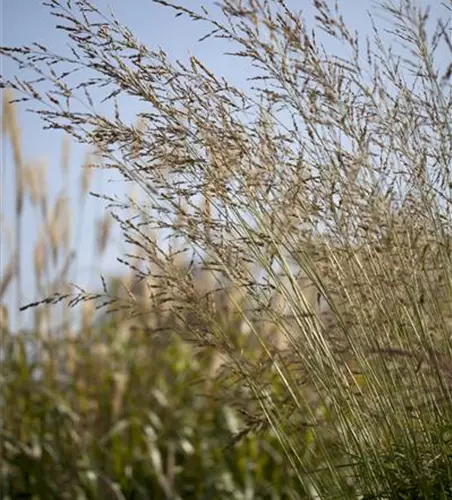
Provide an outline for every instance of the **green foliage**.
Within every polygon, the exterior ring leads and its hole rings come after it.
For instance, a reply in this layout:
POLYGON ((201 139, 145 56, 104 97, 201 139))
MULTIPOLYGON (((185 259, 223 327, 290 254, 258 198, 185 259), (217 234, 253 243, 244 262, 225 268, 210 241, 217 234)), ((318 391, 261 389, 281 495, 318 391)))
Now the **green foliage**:
POLYGON ((115 345, 121 325, 113 323, 91 332, 91 341, 58 341, 45 345, 32 335, 6 337, 2 384, 2 458, 1 481, 3 498, 91 498, 279 498, 299 497, 301 492, 296 476, 286 461, 276 438, 271 432, 238 436, 244 428, 243 418, 222 396, 218 383, 205 379, 207 370, 179 340, 164 349, 156 350, 144 336, 138 341, 131 339, 126 343, 115 345))

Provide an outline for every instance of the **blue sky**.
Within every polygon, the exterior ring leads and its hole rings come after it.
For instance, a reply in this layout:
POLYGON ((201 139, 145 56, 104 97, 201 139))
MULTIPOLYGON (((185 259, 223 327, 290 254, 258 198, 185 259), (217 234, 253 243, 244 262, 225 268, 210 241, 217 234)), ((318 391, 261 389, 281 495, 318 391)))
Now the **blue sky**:
MULTIPOLYGON (((206 63, 213 71, 240 86, 245 84, 249 66, 245 61, 221 56, 222 50, 227 48, 218 41, 197 43, 198 38, 206 33, 206 26, 199 23, 194 23, 183 17, 175 18, 174 12, 155 4, 150 0, 94 0, 95 5, 105 11, 110 8, 123 25, 127 25, 143 43, 153 48, 162 46, 172 59, 186 60, 192 53, 206 63)), ((8 46, 24 45, 37 41, 57 51, 66 43, 65 35, 54 28, 57 20, 49 15, 49 11, 40 0, 1 0, 1 21, 2 27, 1 44, 8 46)), ((38 117, 25 111, 26 106, 22 105, 18 109, 26 156, 26 160, 45 158, 48 165, 47 175, 51 196, 55 197, 63 182, 60 166, 61 158, 62 134, 56 131, 44 131, 38 117)), ((102 272, 113 272, 119 269, 114 257, 122 253, 120 242, 110 248, 103 260, 97 258, 91 245, 95 217, 102 214, 102 206, 98 200, 91 199, 86 207, 81 236, 75 243, 79 250, 79 259, 76 283, 93 288, 99 284, 98 276, 102 272)), ((14 166, 9 145, 2 140, 2 216, 11 221, 14 208, 13 185, 14 166)), ((369 33, 370 25, 367 12, 372 6, 372 0, 342 0, 341 4, 346 22, 364 34, 369 33)), ((97 172, 91 189, 98 192, 123 191, 123 184, 106 172, 97 172)), ((86 149, 72 143, 70 160, 71 180, 71 191, 75 194, 77 179, 86 149)), ((32 268, 29 256, 23 256, 25 301, 34 300, 34 284, 32 268)), ((32 250, 37 231, 35 220, 29 212, 31 208, 26 204, 27 211, 24 238, 27 251, 32 250)), ((311 0, 289 0, 288 4, 298 10, 302 10, 307 21, 312 23, 313 9, 311 0)), ((14 63, 3 57, 0 73, 7 78, 14 77, 17 69, 14 63)), ((3 237, 0 258, 0 268, 4 268, 11 250, 3 237)), ((207 1, 181 0, 180 3, 194 8, 200 5, 210 5, 207 1)), ((423 5, 433 4, 432 15, 438 14, 441 0, 419 2, 423 5)), ((127 110, 132 116, 140 111, 139 107, 127 110)), ((14 308, 14 303, 9 296, 8 304, 14 308)), ((322 40, 328 48, 329 40, 322 40)), ((79 215, 75 206, 73 215, 79 215)))

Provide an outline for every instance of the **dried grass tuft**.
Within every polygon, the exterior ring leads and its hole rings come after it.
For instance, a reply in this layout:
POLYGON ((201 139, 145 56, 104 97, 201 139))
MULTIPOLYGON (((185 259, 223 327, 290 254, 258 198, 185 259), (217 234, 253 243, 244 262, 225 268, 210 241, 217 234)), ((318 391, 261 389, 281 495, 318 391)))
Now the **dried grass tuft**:
MULTIPOLYGON (((435 58, 438 43, 448 50, 451 46, 439 20, 437 33, 428 36, 427 14, 411 0, 401 2, 398 8, 383 1, 380 7, 390 17, 388 30, 402 46, 389 45, 377 27, 367 44, 348 28, 338 6, 332 9, 326 1, 314 1, 317 26, 314 31, 283 2, 219 2, 222 23, 203 9, 193 10, 165 0, 155 2, 213 28, 206 38, 217 37, 233 45, 232 55, 252 62, 254 88, 247 94, 215 75, 197 58, 172 63, 164 52, 148 49, 112 18, 104 17, 99 30, 99 12, 86 0, 67 5, 55 0, 51 8, 64 13, 75 59, 41 51, 36 63, 36 48, 0 49, 32 70, 48 63, 75 72, 82 67, 90 80, 75 82, 64 111, 55 104, 62 90, 52 77, 44 82, 9 82, 17 89, 53 111, 45 115, 48 123, 97 148, 104 167, 115 169, 142 190, 143 200, 107 198, 130 251, 120 260, 139 282, 150 284, 152 300, 145 305, 128 284, 123 294, 77 292, 70 297, 57 295, 45 300, 87 305, 86 328, 92 321, 92 303, 131 319, 144 318, 139 327, 126 329, 117 344, 124 345, 143 332, 170 345, 175 333, 201 354, 213 353, 224 361, 214 370, 224 390, 249 419, 249 429, 268 427, 276 434, 304 490, 319 499, 334 496, 382 497, 408 473, 389 459, 402 449, 413 488, 427 455, 441 457, 447 479, 452 473, 440 429, 452 412, 449 362, 452 358, 448 309, 452 294, 452 177, 452 97, 435 58), (121 121, 117 100, 140 99, 149 105, 136 125, 121 121), (104 93, 106 84, 115 114, 114 120, 95 112, 88 86, 104 93), (335 39, 346 57, 326 53, 317 40, 322 31, 335 39), (306 453, 308 441, 326 467, 314 475, 306 453), (82 116, 72 106, 79 89, 84 88, 88 112, 82 116), (431 370, 417 370, 416 360, 430 360, 431 370), (102 63, 97 62, 98 47, 102 46, 102 63), (334 454, 338 448, 344 452, 342 461, 334 454), (40 84, 51 87, 39 93, 40 84)), ((54 256, 62 243, 54 213, 49 229, 54 256)), ((87 194, 93 158, 87 158, 80 191, 87 194)), ((115 412, 121 408, 125 383, 116 387, 115 412)), ((99 227, 99 248, 103 248, 103 227, 99 227)))

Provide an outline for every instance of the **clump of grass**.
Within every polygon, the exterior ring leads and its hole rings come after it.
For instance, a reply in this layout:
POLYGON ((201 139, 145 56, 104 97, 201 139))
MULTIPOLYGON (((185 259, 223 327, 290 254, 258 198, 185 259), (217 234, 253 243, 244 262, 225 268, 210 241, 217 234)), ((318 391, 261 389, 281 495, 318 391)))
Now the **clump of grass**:
MULTIPOLYGON (((250 495, 268 498, 302 494, 294 473, 285 461, 274 436, 247 436, 234 446, 234 439, 243 426, 243 419, 221 398, 212 398, 218 391, 216 386, 205 386, 206 369, 179 343, 173 342, 166 350, 156 349, 147 338, 119 344, 117 337, 118 324, 114 323, 91 332, 91 344, 79 340, 74 345, 74 357, 71 373, 55 370, 58 375, 40 374, 41 364, 9 354, 6 358, 6 368, 10 374, 2 385, 3 412, 2 439, 2 486, 4 498, 17 498, 20 494, 39 498, 188 498, 239 498, 250 495)), ((61 342, 45 349, 52 361, 57 360, 65 345, 61 342)), ((6 345, 21 345, 17 338, 6 345)))
MULTIPOLYGON (((248 59, 255 69, 253 90, 246 93, 213 74, 196 56, 173 64, 164 52, 148 49, 126 29, 85 0, 74 6, 54 0, 49 4, 50 12, 65 19, 65 29, 75 51, 71 59, 42 47, 2 49, 2 53, 45 76, 46 93, 30 81, 8 82, 27 99, 48 106, 37 110, 51 127, 62 128, 80 141, 97 147, 107 164, 143 190, 145 202, 111 200, 126 243, 136 250, 124 259, 140 281, 148 280, 147 298, 149 310, 157 307, 172 318, 171 331, 200 348, 214 349, 226 361, 221 374, 235 404, 248 413, 250 422, 266 423, 275 433, 304 491, 313 497, 350 496, 384 497, 390 491, 402 498, 447 498, 451 489, 450 441, 451 401, 451 335, 452 273, 451 258, 452 154, 450 68, 437 61, 438 48, 451 49, 446 25, 439 19, 431 32, 429 14, 410 0, 398 3, 381 2, 381 7, 390 18, 388 31, 395 43, 386 44, 377 26, 368 44, 348 28, 340 12, 323 1, 315 1, 317 25, 313 33, 302 18, 282 1, 270 3, 221 1, 219 7, 223 23, 203 9, 196 11, 165 0, 155 1, 210 27, 203 41, 217 37, 232 43, 235 56, 248 59), (198 267, 227 298, 249 333, 236 336, 219 320, 212 291, 201 294, 192 270, 198 267), (77 112, 76 98, 91 102, 90 88, 115 100, 115 116, 77 112), (138 127, 123 122, 119 107, 135 97, 147 104, 138 127), (316 32, 322 31, 340 44, 341 54, 328 54, 317 42, 316 32), (90 73, 70 88, 61 77, 82 67, 90 73), (179 265, 182 258, 188 263, 185 270, 179 265), (318 468, 311 469, 313 455, 318 468)), ((106 286, 103 294, 56 295, 48 300, 99 301, 134 315, 146 313, 136 301, 112 297, 106 286)))
MULTIPOLYGON (((2 498, 157 498, 241 498, 246 495, 270 498, 303 494, 294 472, 285 461, 275 435, 268 434, 248 435, 260 422, 249 422, 246 414, 240 414, 234 406, 231 392, 222 391, 210 374, 218 368, 218 360, 209 352, 195 358, 187 345, 170 333, 177 328, 178 318, 154 307, 150 313, 145 282, 135 283, 131 273, 120 278, 104 280, 111 293, 134 304, 136 317, 131 319, 125 307, 107 315, 96 314, 95 301, 84 301, 77 316, 65 307, 62 314, 47 305, 35 309, 34 321, 14 330, 8 319, 10 308, 1 303, 1 462, 0 475, 2 498)), ((54 289, 66 290, 70 271, 51 273, 52 263, 66 261, 68 249, 64 237, 68 232, 61 222, 71 220, 60 210, 69 203, 70 192, 58 196, 54 209, 43 181, 41 162, 25 168, 25 204, 31 199, 34 216, 43 218, 43 228, 34 247, 25 237, 15 255, 31 258, 35 267, 36 293, 46 296, 54 289)), ((237 325, 231 306, 221 294, 217 294, 216 305, 219 320, 233 332, 237 325)), ((107 214, 97 219, 96 256, 102 255, 111 234, 107 214)), ((4 270, 2 281, 2 301, 18 284, 19 278, 13 261, 4 270)), ((89 174, 85 168, 80 174, 80 203, 84 203, 89 190, 89 174)), ((6 119, 14 119, 18 129, 12 93, 5 97, 6 119)), ((62 165, 68 175, 69 150, 65 139, 62 150, 62 165)), ((200 295, 207 284, 199 275, 197 287, 200 295)), ((23 220, 31 215, 27 205, 20 215, 23 220)), ((84 165, 91 165, 93 160, 89 155, 84 165)))

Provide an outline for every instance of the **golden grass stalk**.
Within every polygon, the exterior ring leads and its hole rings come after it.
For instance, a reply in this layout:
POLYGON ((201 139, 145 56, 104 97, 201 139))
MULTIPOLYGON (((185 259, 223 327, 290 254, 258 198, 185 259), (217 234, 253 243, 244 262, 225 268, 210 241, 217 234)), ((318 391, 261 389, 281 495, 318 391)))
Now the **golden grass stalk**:
MULTIPOLYGON (((18 125, 15 107, 12 102, 13 98, 13 94, 11 89, 7 89, 4 93, 3 110, 3 124, 5 133, 9 136, 12 145, 15 164, 16 168, 15 172, 16 176, 16 204, 15 217, 16 233, 15 250, 17 255, 19 255, 22 239, 22 217, 24 194, 24 168, 22 154, 21 134, 18 125)), ((15 259, 16 291, 16 306, 18 309, 22 299, 21 266, 21 258, 15 259)))
POLYGON ((68 175, 69 170, 70 152, 70 136, 66 134, 65 134, 63 138, 62 150, 61 155, 61 169, 65 178, 66 180, 68 175))
POLYGON ((112 219, 109 213, 105 213, 102 218, 97 221, 97 252, 101 255, 103 254, 106 248, 109 239, 112 221, 112 219))
POLYGON ((9 312, 7 306, 3 304, 0 304, 0 329, 2 330, 2 334, 4 332, 8 332, 9 330, 9 312))
POLYGON ((6 266, 3 272, 3 275, 0 282, 0 300, 2 299, 6 292, 9 287, 13 281, 14 277, 14 273, 16 268, 15 258, 12 257, 6 266))
POLYGON ((84 161, 83 166, 83 171, 81 179, 81 196, 84 197, 88 193, 90 186, 93 174, 93 170, 94 154, 87 154, 84 161))
POLYGON ((128 377, 127 373, 120 372, 116 372, 113 376, 114 386, 114 391, 112 401, 112 412, 115 419, 117 419, 120 415, 122 407, 124 395, 127 389, 128 377))

